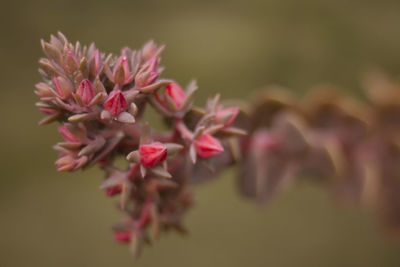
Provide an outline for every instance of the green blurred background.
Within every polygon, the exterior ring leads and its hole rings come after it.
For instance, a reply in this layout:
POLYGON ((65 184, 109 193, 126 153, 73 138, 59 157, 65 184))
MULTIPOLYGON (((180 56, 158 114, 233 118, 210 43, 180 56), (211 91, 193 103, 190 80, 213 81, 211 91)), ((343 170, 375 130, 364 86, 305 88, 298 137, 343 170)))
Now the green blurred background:
POLYGON ((109 226, 120 218, 113 202, 97 189, 102 179, 101 171, 93 170, 82 173, 57 173, 53 165, 56 154, 50 147, 59 139, 55 125, 38 127, 37 122, 42 116, 34 106, 33 85, 40 80, 37 70, 37 61, 41 54, 39 38, 48 39, 50 34, 60 30, 72 41, 79 40, 83 43, 94 41, 103 50, 117 53, 123 44, 138 48, 146 41, 152 38, 167 45, 163 60, 166 70, 164 75, 185 83, 196 77, 200 86, 198 103, 203 103, 207 96, 222 92, 224 98, 248 98, 253 89, 272 83, 288 87, 300 95, 319 83, 331 82, 356 94, 360 91, 358 84, 360 74, 371 67, 378 66, 395 75, 400 68, 400 4, 399 0, 373 1, 358 0, 350 1, 295 0, 199 1, 44 1, 2 1, 0 56, 2 84, 0 103, 0 114, 3 121, 0 133, 0 175, 0 266, 192 266, 400 266, 400 242, 384 235, 372 215, 360 208, 335 203, 322 188, 315 184, 303 183, 281 195, 267 206, 258 206, 240 197, 235 187, 235 169, 230 169, 214 181, 196 188, 196 207, 185 217, 190 233, 186 238, 169 233, 151 248, 147 248, 138 262, 133 262, 126 247, 114 243, 109 226))

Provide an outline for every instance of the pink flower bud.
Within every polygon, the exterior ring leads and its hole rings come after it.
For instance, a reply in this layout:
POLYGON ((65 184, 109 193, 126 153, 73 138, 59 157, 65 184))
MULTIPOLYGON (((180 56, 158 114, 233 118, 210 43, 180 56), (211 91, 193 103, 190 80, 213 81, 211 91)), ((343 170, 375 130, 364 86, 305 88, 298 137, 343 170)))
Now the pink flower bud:
POLYGON ((79 140, 76 136, 71 133, 65 125, 61 125, 63 126, 59 126, 58 129, 59 132, 65 140, 65 141, 74 142, 79 142, 79 140))
POLYGON ((135 84, 140 88, 142 88, 155 82, 156 79, 158 78, 159 74, 157 71, 158 65, 158 58, 154 57, 153 58, 147 61, 137 75, 136 74, 135 80, 135 84))
POLYGON ((116 186, 109 188, 107 188, 106 193, 106 195, 110 197, 120 193, 122 192, 122 186, 120 185, 116 185, 116 186))
POLYGON ((175 104, 177 108, 180 108, 182 105, 186 97, 185 93, 182 89, 176 82, 173 82, 166 85, 165 89, 165 93, 170 97, 175 104))
POLYGON ((58 171, 70 171, 75 167, 76 163, 74 158, 70 155, 66 155, 64 156, 59 158, 55 163, 56 166, 58 171))
POLYGON ((197 154, 200 158, 208 158, 214 156, 223 152, 224 150, 222 146, 218 140, 209 134, 205 133, 204 133, 196 140, 195 140, 194 144, 196 148, 197 154))
POLYGON ((150 144, 141 145, 139 148, 139 152, 141 157, 141 164, 146 167, 149 168, 153 167, 160 162, 165 160, 167 156, 167 147, 163 144, 159 142, 154 142, 150 144))
POLYGON ((120 113, 128 108, 128 104, 123 94, 120 90, 115 90, 110 93, 109 96, 103 105, 105 109, 111 113, 111 115, 115 117, 119 115, 120 113))
POLYGON ((88 105, 91 101, 95 95, 96 93, 90 81, 86 79, 84 79, 81 83, 76 93, 79 95, 85 105, 88 105))
POLYGON ((129 243, 131 240, 131 233, 129 232, 115 232, 114 234, 114 238, 117 242, 124 243, 129 243))
POLYGON ((153 40, 152 40, 148 42, 143 46, 142 53, 142 55, 145 60, 149 60, 150 59, 155 55, 157 51, 157 47, 153 40))
POLYGON ((130 71, 128 59, 124 54, 123 56, 121 56, 114 67, 113 71, 113 75, 114 81, 117 81, 118 79, 117 74, 118 76, 117 70, 122 67, 123 71, 124 69, 124 78, 122 82, 122 84, 126 84, 130 82, 130 71))
POLYGON ((223 109, 217 112, 215 116, 215 122, 218 123, 222 124, 226 127, 230 126, 234 121, 238 115, 239 113, 239 108, 233 107, 231 108, 229 108, 223 109))

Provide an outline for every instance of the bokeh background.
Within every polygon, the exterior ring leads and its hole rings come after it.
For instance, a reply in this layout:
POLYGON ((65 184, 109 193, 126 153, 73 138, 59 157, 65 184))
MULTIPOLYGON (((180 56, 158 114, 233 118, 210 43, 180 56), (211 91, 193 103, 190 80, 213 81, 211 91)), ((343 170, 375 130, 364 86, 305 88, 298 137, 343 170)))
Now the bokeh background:
POLYGON ((38 127, 37 123, 41 115, 34 106, 33 86, 40 78, 37 72, 37 61, 41 54, 39 38, 48 39, 50 34, 60 30, 72 41, 79 40, 83 43, 94 41, 103 50, 117 53, 123 44, 138 48, 146 41, 152 39, 168 44, 162 61, 166 68, 164 77, 173 77, 183 84, 196 77, 200 86, 198 103, 204 103, 206 97, 221 91, 224 98, 248 98, 253 90, 269 84, 278 84, 289 88, 301 96, 314 86, 326 82, 333 83, 347 92, 356 95, 360 93, 359 76, 370 67, 380 67, 392 75, 400 71, 400 4, 398 0, 367 1, 363 0, 341 1, 314 0, 180 1, 175 0, 153 1, 82 1, 1 1, 0 31, 1 85, 0 112, 1 124, 0 139, 0 266, 96 266, 231 266, 400 266, 400 242, 384 234, 368 211, 334 202, 320 186, 303 182, 265 206, 255 205, 239 196, 235 187, 235 168, 220 174, 219 179, 195 188, 197 206, 185 217, 190 234, 184 237, 169 233, 151 248, 147 248, 139 260, 133 263, 126 247, 116 244, 112 239, 110 225, 120 218, 112 201, 97 189, 103 175, 97 170, 73 173, 57 173, 53 165, 56 155, 51 146, 59 139, 55 125, 38 127))

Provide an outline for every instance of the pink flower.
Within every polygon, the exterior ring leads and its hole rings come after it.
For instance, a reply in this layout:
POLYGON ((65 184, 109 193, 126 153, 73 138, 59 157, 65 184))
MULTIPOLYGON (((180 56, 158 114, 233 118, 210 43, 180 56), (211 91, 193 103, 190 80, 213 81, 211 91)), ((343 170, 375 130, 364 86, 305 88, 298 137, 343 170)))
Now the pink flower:
POLYGON ((74 142, 79 142, 79 140, 76 136, 71 133, 65 125, 61 125, 63 126, 59 126, 58 129, 59 133, 61 134, 65 141, 74 142))
POLYGON ((103 105, 104 108, 111 113, 111 115, 115 117, 119 115, 120 113, 128 108, 128 104, 123 94, 120 90, 115 90, 110 93, 109 96, 103 105))
POLYGON ((124 243, 129 243, 131 240, 131 233, 129 232, 115 232, 114 234, 114 238, 117 242, 124 243))
POLYGON ((110 197, 120 193, 122 192, 122 186, 120 185, 116 185, 116 186, 109 188, 107 188, 106 193, 106 195, 110 197))
POLYGON ((165 93, 170 97, 175 104, 177 108, 180 108, 182 105, 184 101, 186 96, 184 91, 182 89, 176 82, 173 82, 166 85, 165 89, 165 93))
POLYGON ((231 108, 229 108, 223 109, 217 112, 215 116, 215 121, 216 123, 220 123, 224 125, 226 127, 230 126, 234 121, 238 115, 239 113, 239 108, 233 107, 231 108))
POLYGON ((152 142, 154 143, 141 145, 140 144, 139 151, 141 158, 141 164, 146 167, 149 168, 153 167, 160 162, 165 160, 167 156, 167 149, 165 145, 159 142, 152 142))
POLYGON ((84 79, 81 83, 78 89, 77 88, 77 93, 80 97, 85 105, 88 105, 95 95, 96 93, 90 81, 86 79, 84 79))
POLYGON ((219 154, 223 152, 224 150, 222 146, 218 140, 209 134, 205 133, 204 133, 196 140, 195 140, 194 144, 196 148, 197 154, 200 158, 208 158, 219 154))

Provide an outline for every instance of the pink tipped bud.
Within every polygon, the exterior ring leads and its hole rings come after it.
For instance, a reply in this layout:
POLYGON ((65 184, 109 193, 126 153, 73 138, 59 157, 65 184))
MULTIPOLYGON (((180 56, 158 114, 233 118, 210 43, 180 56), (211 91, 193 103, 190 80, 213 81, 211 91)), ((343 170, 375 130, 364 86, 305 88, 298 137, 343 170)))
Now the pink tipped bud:
POLYGON ((76 93, 79 95, 85 105, 88 105, 96 94, 91 82, 89 80, 85 79, 81 82, 81 83, 76 93))
POLYGON ((165 89, 165 93, 170 97, 175 104, 177 108, 180 108, 185 100, 186 96, 185 92, 182 89, 176 82, 173 82, 166 85, 165 89))
POLYGON ((167 156, 167 147, 163 144, 159 142, 154 142, 150 144, 141 145, 139 148, 139 152, 141 157, 141 164, 146 167, 149 168, 153 167, 160 162, 165 160, 167 156))
POLYGON ((70 155, 66 155, 58 159, 55 163, 58 171, 70 171, 75 168, 76 163, 74 158, 70 155))
POLYGON ((79 142, 79 140, 76 136, 71 133, 65 125, 61 125, 63 126, 59 126, 58 129, 59 132, 65 140, 65 141, 74 142, 79 142))
POLYGON ((107 188, 106 193, 106 195, 110 197, 120 193, 122 192, 122 186, 120 185, 116 185, 116 186, 109 188, 107 188))
POLYGON ((215 116, 215 122, 219 124, 223 124, 226 127, 230 126, 234 121, 238 115, 239 113, 239 108, 233 107, 231 108, 229 108, 223 109, 217 112, 215 116))
POLYGON ((148 42, 143 46, 142 53, 142 55, 145 60, 149 60, 150 59, 155 55, 157 51, 157 47, 155 43, 152 40, 148 42))
POLYGON ((104 103, 103 105, 105 109, 111 113, 111 115, 115 117, 119 115, 120 113, 128 108, 128 104, 123 94, 120 90, 115 90, 117 91, 112 91, 107 99, 104 103))
POLYGON ((114 80, 116 83, 125 84, 129 83, 131 81, 130 76, 130 71, 128 59, 126 56, 121 56, 114 67, 113 72, 113 76, 114 80), (122 72, 121 69, 123 70, 123 74, 119 72, 122 72), (121 75, 123 76, 121 77, 120 77, 121 75))
POLYGON ((131 240, 131 233, 129 232, 116 232, 115 231, 114 236, 115 241, 122 243, 129 243, 131 240))
POLYGON ((153 58, 149 60, 145 63, 143 67, 136 76, 135 79, 135 84, 140 88, 142 88, 151 84, 155 82, 159 75, 157 71, 158 65, 158 58, 154 57, 153 58))
POLYGON ((196 148, 197 154, 200 158, 208 158, 214 156, 223 152, 224 150, 222 146, 218 140, 209 134, 205 133, 204 133, 197 140, 196 139, 194 144, 196 148))

